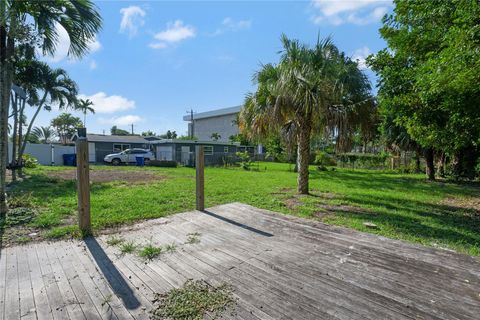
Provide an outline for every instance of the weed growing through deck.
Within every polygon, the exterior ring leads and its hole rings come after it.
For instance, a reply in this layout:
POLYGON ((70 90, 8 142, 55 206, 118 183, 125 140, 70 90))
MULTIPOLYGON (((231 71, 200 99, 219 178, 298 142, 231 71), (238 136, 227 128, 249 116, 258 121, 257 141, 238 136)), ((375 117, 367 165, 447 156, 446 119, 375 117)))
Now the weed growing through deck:
POLYGON ((132 253, 136 250, 137 246, 133 241, 129 241, 120 245, 120 251, 125 254, 126 253, 132 253))
POLYGON ((117 246, 124 242, 125 240, 123 238, 115 236, 110 236, 112 237, 107 238, 106 243, 110 246, 117 246))
POLYGON ((185 243, 188 244, 195 244, 200 242, 200 233, 196 232, 192 233, 187 234, 188 237, 185 243))
POLYGON ((162 253, 162 249, 161 247, 157 247, 152 244, 148 244, 139 251, 139 256, 147 260, 152 260, 158 256, 162 253))
POLYGON ((152 315, 152 319, 165 319, 180 320, 193 319, 191 320, 203 319, 208 315, 210 319, 218 319, 225 311, 230 310, 232 313, 237 301, 233 296, 233 289, 228 284, 222 284, 218 286, 212 286, 203 280, 188 280, 183 287, 174 289, 164 294, 156 294, 154 302, 155 308, 151 311, 152 315))
POLYGON ((173 244, 169 244, 165 245, 165 251, 169 253, 172 253, 176 251, 177 247, 175 243, 171 243, 173 244))

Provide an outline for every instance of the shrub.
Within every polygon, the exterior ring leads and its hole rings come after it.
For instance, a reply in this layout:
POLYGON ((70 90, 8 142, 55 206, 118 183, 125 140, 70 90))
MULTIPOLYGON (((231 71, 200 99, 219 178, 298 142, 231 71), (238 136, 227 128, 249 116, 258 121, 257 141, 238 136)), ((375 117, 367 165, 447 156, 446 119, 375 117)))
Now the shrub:
POLYGON ((337 165, 336 161, 331 155, 327 153, 322 151, 318 151, 316 154, 314 162, 317 165, 321 167, 331 166, 335 166, 337 165))
POLYGON ((177 167, 177 162, 172 160, 150 160, 148 163, 149 166, 162 167, 177 167))
POLYGON ((236 152, 236 156, 240 158, 241 163, 241 167, 245 170, 250 170, 251 162, 250 156, 247 151, 243 151, 245 152, 236 152))
POLYGON ((38 164, 38 160, 34 157, 28 154, 24 154, 22 157, 23 163, 24 161, 24 166, 27 168, 36 168, 38 164))
POLYGON ((377 168, 384 167, 386 161, 389 155, 386 153, 377 154, 357 153, 346 153, 337 155, 337 160, 344 164, 350 164, 352 168, 358 167, 365 168, 377 168))

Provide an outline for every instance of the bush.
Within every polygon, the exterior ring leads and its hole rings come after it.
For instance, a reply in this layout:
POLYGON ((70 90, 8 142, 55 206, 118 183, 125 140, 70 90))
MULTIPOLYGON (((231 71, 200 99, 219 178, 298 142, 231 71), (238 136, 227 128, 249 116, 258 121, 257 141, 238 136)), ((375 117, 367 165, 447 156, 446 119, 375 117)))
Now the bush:
POLYGON ((236 156, 240 158, 241 162, 241 167, 245 170, 250 170, 251 162, 250 156, 247 151, 243 152, 236 152, 236 156))
POLYGON ((337 155, 337 160, 344 164, 350 164, 353 168, 357 167, 358 168, 366 168, 370 169, 379 168, 383 168, 387 159, 389 155, 385 153, 378 154, 356 153, 346 153, 337 155))
POLYGON ((162 167, 177 167, 177 162, 172 160, 150 160, 148 163, 149 166, 162 167))
POLYGON ((318 151, 316 154, 314 162, 317 165, 321 167, 331 166, 335 166, 337 165, 336 161, 331 155, 327 153, 322 151, 318 151))
POLYGON ((38 160, 34 157, 28 154, 24 154, 22 157, 22 159, 24 163, 24 167, 27 168, 36 168, 38 165, 38 160))

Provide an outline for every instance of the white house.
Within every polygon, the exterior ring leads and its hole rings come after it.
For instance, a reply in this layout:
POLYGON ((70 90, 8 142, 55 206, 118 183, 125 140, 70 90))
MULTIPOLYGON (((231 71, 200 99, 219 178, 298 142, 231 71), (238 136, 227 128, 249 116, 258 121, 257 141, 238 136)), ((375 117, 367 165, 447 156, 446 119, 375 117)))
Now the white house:
POLYGON ((238 134, 239 130, 238 126, 236 122, 237 116, 241 109, 241 105, 236 107, 224 108, 206 112, 196 113, 193 114, 193 120, 191 115, 187 115, 183 117, 183 121, 189 121, 188 128, 188 132, 190 136, 194 136, 200 140, 208 141, 212 139, 212 134, 217 133, 220 137, 217 141, 228 142, 230 136, 238 134))

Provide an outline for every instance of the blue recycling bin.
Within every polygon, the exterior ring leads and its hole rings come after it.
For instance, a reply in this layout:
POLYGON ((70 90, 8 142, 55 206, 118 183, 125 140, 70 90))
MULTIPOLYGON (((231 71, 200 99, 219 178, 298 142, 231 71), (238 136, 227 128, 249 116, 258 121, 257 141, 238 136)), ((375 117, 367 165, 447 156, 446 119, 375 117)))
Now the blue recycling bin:
POLYGON ((134 157, 136 158, 136 165, 142 167, 144 166, 145 162, 145 160, 143 156, 138 156, 134 157))
POLYGON ((76 166, 76 154, 63 154, 63 164, 66 166, 76 166))

